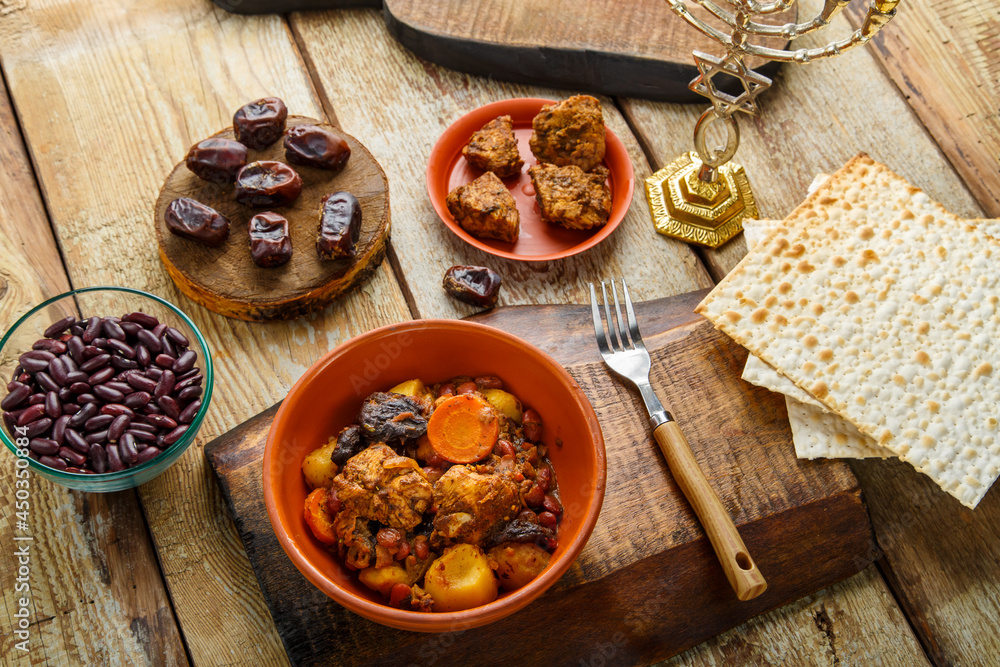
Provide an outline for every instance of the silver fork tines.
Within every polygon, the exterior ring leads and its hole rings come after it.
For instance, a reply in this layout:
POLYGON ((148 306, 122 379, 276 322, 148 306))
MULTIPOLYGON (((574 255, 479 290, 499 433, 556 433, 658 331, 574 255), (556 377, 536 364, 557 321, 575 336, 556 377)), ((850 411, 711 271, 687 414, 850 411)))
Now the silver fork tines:
POLYGON ((650 356, 643 343, 626 283, 623 278, 621 282, 628 324, 627 330, 623 318, 615 281, 611 281, 611 294, 614 301, 614 317, 611 308, 606 282, 601 280, 601 287, 607 331, 601 316, 595 285, 590 283, 592 313, 598 346, 605 363, 618 375, 630 381, 638 388, 648 411, 654 427, 672 419, 671 415, 665 410, 649 384, 650 356))

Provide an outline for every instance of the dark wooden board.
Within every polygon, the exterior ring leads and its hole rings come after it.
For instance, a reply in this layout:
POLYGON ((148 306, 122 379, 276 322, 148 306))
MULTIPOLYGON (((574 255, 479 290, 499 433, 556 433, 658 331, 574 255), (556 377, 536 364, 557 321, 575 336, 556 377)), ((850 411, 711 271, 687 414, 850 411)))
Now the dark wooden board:
POLYGON ((614 663, 651 662, 679 652, 754 616, 815 591, 864 569, 879 555, 856 479, 844 463, 795 460, 782 398, 739 379, 747 354, 691 311, 705 291, 638 304, 637 314, 653 357, 652 383, 685 430, 698 460, 735 521, 770 586, 763 596, 745 604, 737 601, 691 509, 681 495, 650 435, 639 396, 608 373, 598 355, 587 306, 529 306, 500 309, 471 319, 513 332, 542 347, 570 370, 597 410, 607 444, 608 476, 604 509, 592 536, 578 560, 558 583, 527 609, 486 627, 436 635, 391 630, 352 614, 325 597, 302 577, 283 553, 271 529, 262 500, 261 454, 276 406, 208 444, 205 451, 219 481, 291 661, 296 665, 453 662, 484 663, 575 664, 602 649, 614 650, 614 663))
MULTIPOLYGON (((697 73, 692 57, 692 50, 721 54, 725 49, 673 14, 665 0, 588 0, 476 0, 276 0, 214 0, 221 8, 240 13, 284 13, 301 10, 364 7, 382 8, 388 30, 400 43, 424 59, 455 70, 498 79, 606 94, 678 102, 708 102, 687 88, 697 73)), ((795 7, 765 20, 779 25, 795 21, 797 14, 795 7)), ((739 89, 737 80, 719 76, 717 85, 733 94, 739 89)), ((788 41, 770 38, 760 43, 775 48, 784 48, 788 41)), ((692 13, 708 20, 708 13, 692 1, 688 3, 692 13)), ((763 74, 773 77, 779 65, 768 63, 759 68, 763 74)), ((709 21, 727 33, 729 29, 714 18, 709 21)))
MULTIPOLYGON (((160 258, 172 280, 186 295, 214 312, 245 320, 292 319, 323 307, 371 277, 384 258, 390 225, 389 193, 387 177, 374 157, 359 141, 335 127, 310 118, 289 115, 286 126, 317 125, 344 137, 352 151, 346 166, 339 172, 292 165, 303 181, 302 193, 289 207, 264 208, 247 206, 234 201, 234 185, 221 186, 196 177, 181 160, 166 179, 153 210, 160 258), (315 248, 322 197, 337 191, 348 191, 358 198, 362 211, 362 224, 354 258, 331 261, 321 260, 315 248), (177 197, 188 197, 220 211, 231 223, 230 235, 220 247, 212 248, 170 233, 163 218, 168 205, 177 197), (293 250, 290 262, 278 267, 262 268, 252 262, 248 245, 248 223, 255 214, 271 210, 287 218, 293 250)), ((248 162, 267 160, 286 162, 283 141, 278 141, 262 150, 249 149, 248 162)), ((234 139, 231 126, 212 137, 234 139)))

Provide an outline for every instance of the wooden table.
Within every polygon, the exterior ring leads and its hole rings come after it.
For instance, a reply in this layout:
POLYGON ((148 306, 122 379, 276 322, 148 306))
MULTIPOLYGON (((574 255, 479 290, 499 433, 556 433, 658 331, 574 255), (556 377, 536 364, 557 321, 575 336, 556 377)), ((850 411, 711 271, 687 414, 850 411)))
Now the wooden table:
MULTIPOLYGON (((168 473, 134 491, 103 495, 76 493, 37 479, 32 490, 31 651, 25 655, 13 646, 16 558, 13 553, 15 481, 11 457, 0 468, 0 626, 0 662, 7 664, 288 664, 281 643, 201 449, 205 443, 279 400, 316 357, 342 341, 379 325, 411 318, 460 317, 472 312, 437 288, 445 267, 461 263, 488 264, 506 277, 502 304, 585 303, 587 280, 624 274, 640 300, 709 287, 746 252, 740 238, 717 251, 698 250, 654 234, 640 189, 622 226, 603 245, 568 261, 529 265, 497 260, 465 246, 440 225, 425 194, 423 171, 436 136, 457 116, 488 101, 517 96, 564 96, 558 91, 470 77, 421 62, 390 39, 376 10, 352 10, 247 18, 226 13, 203 0, 0 0, 0 58, 5 83, 0 107, 0 329, 41 299, 73 287, 113 283, 147 289, 182 305, 206 334, 218 360, 217 392, 199 440, 168 473), (384 166, 391 184, 393 231, 389 259, 365 287, 316 315, 292 322, 253 324, 222 318, 188 301, 172 286, 157 257, 150 211, 163 178, 192 142, 228 125, 233 108, 268 93, 280 95, 295 113, 328 119, 362 140, 384 166)), ((1000 216, 1000 119, 1000 11, 993 0, 908 0, 872 48, 855 50, 838 59, 784 70, 764 99, 763 119, 740 119, 744 140, 739 156, 754 181, 762 215, 781 218, 801 199, 815 173, 835 169, 860 149, 882 160, 961 216, 1000 216)), ((903 463, 875 461, 854 464, 884 558, 854 577, 747 623, 670 660, 675 664, 994 664, 1000 652, 1000 493, 993 491, 974 512, 962 508, 903 463)), ((699 108, 630 99, 603 99, 608 125, 625 141, 640 179, 688 148, 699 108)), ((842 33, 857 25, 861 7, 834 22, 842 33)), ((595 660, 616 661, 598 651, 607 639, 594 627, 595 660)))

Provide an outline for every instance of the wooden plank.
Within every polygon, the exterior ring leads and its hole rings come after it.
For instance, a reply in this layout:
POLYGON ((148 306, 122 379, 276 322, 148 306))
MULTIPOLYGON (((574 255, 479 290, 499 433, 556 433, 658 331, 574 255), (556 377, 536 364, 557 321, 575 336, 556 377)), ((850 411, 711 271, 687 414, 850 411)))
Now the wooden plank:
MULTIPOLYGON (((896 17, 870 45, 873 53, 990 218, 1000 217, 1000 170, 997 157, 1000 153, 1000 116, 997 112, 997 100, 1000 96, 1000 8, 994 0, 914 0, 900 7, 896 17)), ((856 4, 848 7, 847 13, 854 26, 860 26, 866 8, 856 4)))
MULTIPOLYGON (((602 277, 625 275, 636 298, 641 300, 681 293, 709 286, 711 281, 694 254, 686 245, 659 236, 648 222, 643 189, 636 187, 631 209, 620 226, 604 243, 574 258, 554 262, 525 263, 499 259, 472 248, 450 233, 434 212, 426 193, 425 174, 429 152, 443 130, 461 115, 485 103, 511 97, 564 98, 565 92, 496 82, 446 70, 417 59, 389 37, 377 12, 366 10, 340 10, 336 12, 293 14, 289 21, 344 129, 366 144, 385 167, 389 178, 394 223, 392 248, 419 317, 461 317, 476 310, 453 300, 438 288, 446 268, 460 263, 490 266, 504 277, 501 305, 588 301, 587 282, 602 277)), ((639 147, 612 101, 603 99, 606 123, 625 143, 634 164, 638 184, 650 171, 639 147)))
MULTIPOLYGON (((0 616, 5 620, 0 651, 9 665, 41 664, 45 662, 89 664, 143 664, 155 657, 163 665, 186 665, 187 658, 135 492, 90 495, 71 491, 34 476, 28 478, 28 488, 18 487, 13 457, 4 452, 0 472, 0 540, 7 548, 0 550, 0 616), (14 635, 21 598, 30 601, 27 652, 15 647, 24 638, 14 635), (27 545, 30 561, 26 580, 18 573, 21 564, 14 551, 27 545), (27 510, 17 504, 16 491, 28 491, 27 510), (27 529, 19 529, 16 511, 27 511, 27 529), (15 541, 15 537, 31 537, 31 541, 15 541), (30 590, 16 588, 27 582, 30 590)), ((70 288, 5 87, 0 83, 0 196, 0 330, 4 331, 32 306, 70 288)))
MULTIPOLYGON (((905 665, 912 667, 930 664, 888 588, 873 565, 856 576, 781 608, 755 618, 664 663, 676 667, 727 667, 731 665, 805 665, 835 667, 839 665, 905 665)), ((607 664, 614 663, 615 645, 601 644, 601 654, 608 657, 607 664)), ((651 610, 650 620, 655 622, 655 610, 651 610)))
MULTIPOLYGON (((984 215, 981 207, 890 81, 881 72, 872 51, 858 49, 839 58, 784 70, 778 85, 763 98, 764 118, 753 122, 740 118, 743 144, 737 158, 747 166, 765 217, 783 217, 803 198, 814 173, 835 169, 860 149, 881 160, 959 215, 973 217, 984 215), (865 100, 865 105, 851 104, 851 99, 865 100)), ((888 461, 852 462, 867 500, 878 540, 885 554, 881 570, 936 664, 980 664, 984 655, 996 655, 1000 616, 996 612, 1000 591, 999 541, 994 528, 998 520, 998 503, 987 498, 976 511, 964 509, 904 464, 888 461)), ((680 108, 628 100, 622 103, 655 161, 663 164, 684 147, 664 139, 660 129, 679 118, 680 108)), ((727 273, 745 252, 745 243, 739 238, 709 256, 715 277, 727 273)), ((831 27, 842 32, 851 28, 843 17, 831 27)))
MULTIPOLYGON (((528 665, 587 659, 595 645, 594 629, 620 638, 618 662, 644 662, 659 659, 702 641, 762 611, 788 602, 866 567, 877 554, 855 481, 844 464, 795 461, 781 399, 755 388, 739 389, 738 376, 746 354, 691 311, 702 292, 636 304, 637 315, 653 358, 652 383, 683 425, 696 456, 729 510, 770 586, 763 596, 748 603, 737 602, 702 531, 652 441, 637 395, 612 376, 598 355, 587 306, 531 306, 499 309, 473 319, 513 332, 547 350, 570 371, 591 400, 601 422, 608 454, 607 492, 600 520, 578 560, 541 600, 513 616, 470 633, 455 634, 447 639, 451 661, 505 664, 515 657, 528 665), (518 647, 542 627, 544 640, 526 656, 518 647), (682 607, 684 615, 654 612, 682 607)), ((220 481, 293 664, 374 663, 390 658, 418 662, 440 645, 440 637, 395 631, 361 619, 332 604, 297 573, 276 542, 263 506, 258 462, 274 412, 272 408, 205 446, 220 481), (349 640, 339 629, 350 627, 349 640)))
POLYGON ((168 472, 139 490, 181 628, 194 663, 284 664, 286 657, 217 487, 206 468, 200 445, 278 400, 316 357, 342 340, 381 324, 410 317, 391 272, 384 265, 365 287, 313 317, 289 323, 258 325, 225 319, 196 306, 177 292, 158 260, 152 222, 152 206, 163 179, 192 143, 227 126, 234 110, 247 101, 269 94, 281 95, 292 112, 322 118, 323 113, 284 22, 279 17, 239 18, 200 0, 145 2, 40 0, 6 16, 0 27, 0 55, 73 281, 77 284, 124 284, 147 289, 182 305, 206 336, 217 361, 216 394, 197 443, 168 472))
MULTIPOLYGON (((837 58, 784 69, 772 88, 759 97, 763 117, 755 119, 740 113, 741 145, 734 161, 745 166, 763 218, 784 218, 805 196, 807 188, 817 173, 832 172, 861 150, 886 164, 962 217, 978 217, 983 213, 968 189, 943 158, 942 153, 883 73, 870 52, 860 47, 837 58)), ((628 99, 620 103, 656 169, 667 164, 678 155, 692 149, 694 123, 703 110, 702 106, 681 106, 628 99)), ((741 234, 717 250, 703 252, 713 278, 720 279, 746 253, 741 234)), ((850 33, 851 27, 843 16, 831 22, 829 35, 850 33)), ((808 47, 822 44, 815 34, 796 42, 808 47)), ((648 218, 648 208, 643 201, 643 211, 648 218)))

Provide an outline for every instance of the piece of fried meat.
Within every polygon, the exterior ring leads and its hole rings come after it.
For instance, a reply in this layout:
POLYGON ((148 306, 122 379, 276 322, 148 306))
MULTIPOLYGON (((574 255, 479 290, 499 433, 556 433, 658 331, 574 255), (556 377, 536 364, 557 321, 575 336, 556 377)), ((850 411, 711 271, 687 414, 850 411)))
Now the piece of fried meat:
POLYGON ((543 106, 540 112, 533 118, 533 132, 529 143, 531 151, 539 161, 560 166, 574 165, 588 172, 603 161, 605 154, 605 127, 600 102, 594 97, 587 95, 578 95, 555 104, 543 106))
POLYGON ((519 152, 513 129, 513 123, 509 114, 493 119, 471 135, 469 142, 462 150, 462 154, 471 165, 483 171, 491 171, 501 178, 509 177, 519 174, 524 164, 519 152))
POLYGON ((448 194, 446 201, 448 209, 462 228, 475 237, 513 242, 519 237, 520 219, 514 199, 499 177, 492 172, 487 172, 470 183, 457 187, 448 194))
POLYGON ((573 165, 559 167, 548 164, 539 164, 529 170, 542 218, 546 222, 577 230, 587 230, 597 228, 607 223, 611 211, 612 201, 610 190, 606 183, 609 172, 604 166, 598 166, 590 174, 573 165))

